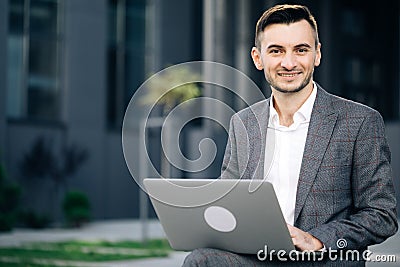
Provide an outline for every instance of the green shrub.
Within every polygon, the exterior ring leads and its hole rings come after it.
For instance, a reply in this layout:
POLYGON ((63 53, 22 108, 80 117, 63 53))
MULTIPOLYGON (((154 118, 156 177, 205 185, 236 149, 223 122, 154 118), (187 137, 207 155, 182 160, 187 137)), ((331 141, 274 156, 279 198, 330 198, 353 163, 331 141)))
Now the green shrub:
POLYGON ((15 184, 6 183, 5 175, 5 171, 2 165, 0 163, 0 231, 10 231, 13 227, 16 220, 19 202, 20 187, 15 184))
POLYGON ((90 206, 89 201, 87 197, 84 193, 76 191, 71 191, 66 193, 62 206, 67 223, 68 226, 79 227, 84 223, 88 221, 90 217, 90 206))
POLYGON ((29 228, 39 229, 46 228, 50 223, 50 218, 45 214, 40 214, 35 212, 31 210, 29 210, 20 213, 20 220, 23 224, 25 226, 29 228))
POLYGON ((11 231, 14 225, 15 221, 15 216, 14 214, 6 213, 0 213, 0 232, 9 231, 11 231))

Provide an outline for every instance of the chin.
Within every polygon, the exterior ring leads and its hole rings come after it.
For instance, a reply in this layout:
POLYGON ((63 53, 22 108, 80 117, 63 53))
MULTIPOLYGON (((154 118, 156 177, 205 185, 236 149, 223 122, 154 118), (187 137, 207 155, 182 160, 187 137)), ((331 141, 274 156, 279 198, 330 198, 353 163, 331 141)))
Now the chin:
POLYGON ((288 87, 282 86, 277 86, 279 87, 275 87, 275 91, 276 90, 283 93, 288 93, 288 94, 292 93, 296 93, 304 89, 306 87, 304 86, 292 86, 288 87))

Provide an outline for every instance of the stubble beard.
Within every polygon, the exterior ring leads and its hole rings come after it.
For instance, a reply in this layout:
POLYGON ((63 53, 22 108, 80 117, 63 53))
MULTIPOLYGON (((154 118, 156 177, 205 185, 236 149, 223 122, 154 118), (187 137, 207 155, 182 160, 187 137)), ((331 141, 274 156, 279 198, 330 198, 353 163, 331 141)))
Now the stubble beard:
POLYGON ((297 88, 291 90, 285 89, 281 87, 272 79, 270 75, 266 75, 266 79, 270 86, 279 92, 287 94, 290 94, 299 92, 305 88, 310 82, 313 75, 313 72, 311 72, 302 82, 297 88))

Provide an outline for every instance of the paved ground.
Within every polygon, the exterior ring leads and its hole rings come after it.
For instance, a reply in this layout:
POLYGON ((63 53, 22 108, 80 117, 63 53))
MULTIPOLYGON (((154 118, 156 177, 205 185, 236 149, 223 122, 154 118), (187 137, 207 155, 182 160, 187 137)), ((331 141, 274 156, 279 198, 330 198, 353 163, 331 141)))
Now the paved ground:
MULTIPOLYGON (((141 240, 143 236, 143 229, 146 229, 148 238, 159 238, 166 237, 158 221, 154 220, 149 222, 147 228, 144 228, 142 224, 136 220, 117 220, 111 221, 93 222, 79 229, 48 229, 42 230, 16 229, 10 233, 4 233, 0 234, 0 246, 6 246, 17 245, 28 242, 41 241, 59 241, 72 239, 89 240, 105 240, 114 241, 131 239, 132 240, 141 240)), ((174 252, 167 258, 161 258, 138 260, 133 260, 92 264, 83 262, 80 266, 113 267, 142 267, 159 266, 164 267, 181 266, 184 259, 187 254, 186 252, 174 252)), ((367 263, 367 267, 374 267, 387 266, 389 267, 400 266, 400 234, 399 231, 396 235, 380 245, 372 246, 369 248, 375 255, 394 255, 397 261, 393 263, 381 263, 373 262, 367 263)))
MULTIPOLYGON (((22 229, 16 229, 9 233, 0 233, 0 246, 16 246, 24 243, 40 241, 59 241, 75 239, 84 240, 106 240, 110 241, 127 240, 142 240, 143 236, 143 231, 147 233, 147 238, 164 238, 165 236, 161 226, 157 220, 148 221, 147 228, 143 227, 143 224, 136 220, 108 220, 110 221, 93 222, 79 229, 46 229, 42 230, 22 229)), ((148 267, 152 266, 169 267, 181 266, 187 252, 174 252, 167 258, 159 258, 139 260, 130 260, 114 262, 100 263, 93 264, 87 263, 79 263, 79 266, 114 267, 148 267)))

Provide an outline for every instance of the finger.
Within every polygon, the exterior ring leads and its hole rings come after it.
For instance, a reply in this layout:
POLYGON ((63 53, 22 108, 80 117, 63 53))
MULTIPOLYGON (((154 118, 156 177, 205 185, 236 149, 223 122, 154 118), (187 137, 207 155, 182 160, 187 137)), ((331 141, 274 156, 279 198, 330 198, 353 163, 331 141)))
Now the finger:
POLYGON ((298 231, 299 230, 295 227, 288 224, 287 223, 288 230, 291 237, 295 237, 297 235, 298 231))
POLYGON ((291 234, 293 233, 295 229, 294 228, 292 225, 288 224, 287 225, 288 229, 291 234))

